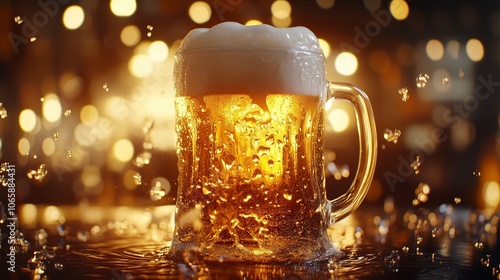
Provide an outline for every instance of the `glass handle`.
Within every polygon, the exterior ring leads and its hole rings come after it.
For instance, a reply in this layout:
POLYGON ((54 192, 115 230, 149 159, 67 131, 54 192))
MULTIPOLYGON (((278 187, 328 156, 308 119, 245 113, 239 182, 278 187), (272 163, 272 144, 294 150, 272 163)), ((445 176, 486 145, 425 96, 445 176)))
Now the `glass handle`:
POLYGON ((327 200, 328 227, 344 218, 357 209, 365 197, 367 193, 373 177, 376 163, 377 153, 377 145, 376 128, 371 104, 368 97, 363 91, 352 85, 341 83, 328 83, 328 90, 329 98, 347 100, 354 106, 358 130, 360 148, 358 166, 357 172, 351 185, 347 192, 332 200, 327 200))

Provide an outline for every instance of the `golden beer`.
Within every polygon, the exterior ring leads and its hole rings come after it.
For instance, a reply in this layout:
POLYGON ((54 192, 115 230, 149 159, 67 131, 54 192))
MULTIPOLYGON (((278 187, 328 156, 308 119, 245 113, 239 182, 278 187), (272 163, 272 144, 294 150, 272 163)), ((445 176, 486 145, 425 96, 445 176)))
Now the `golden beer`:
POLYGON ((257 105, 249 95, 225 94, 199 97, 176 97, 176 101, 179 169, 179 213, 186 213, 199 206, 199 220, 188 222, 176 229, 181 242, 189 246, 199 246, 209 259, 224 256, 224 248, 239 248, 237 254, 229 257, 258 261, 263 257, 281 261, 317 258, 323 253, 328 243, 325 227, 318 226, 324 219, 319 197, 323 196, 323 121, 324 101, 317 96, 282 94, 269 94, 265 99, 265 103, 257 105))

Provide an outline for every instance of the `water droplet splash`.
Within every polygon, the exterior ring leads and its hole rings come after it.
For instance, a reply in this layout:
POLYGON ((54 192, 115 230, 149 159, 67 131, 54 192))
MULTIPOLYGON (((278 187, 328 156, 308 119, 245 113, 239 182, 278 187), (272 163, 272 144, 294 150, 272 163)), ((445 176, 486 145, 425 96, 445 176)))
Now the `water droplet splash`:
POLYGON ((398 139, 401 135, 401 131, 397 129, 393 129, 395 130, 393 131, 389 129, 386 129, 384 132, 384 139, 388 141, 386 142, 391 142, 395 144, 397 143, 398 139))
POLYGON ((415 197, 412 202, 412 205, 415 206, 419 205, 419 204, 427 202, 428 198, 428 196, 430 193, 430 188, 428 184, 424 183, 420 183, 415 190, 415 197))
POLYGON ((8 114, 7 115, 7 111, 3 106, 2 102, 0 102, 0 118, 4 119, 5 118, 6 118, 8 114))
POLYGON ((40 166, 35 170, 29 170, 27 174, 27 177, 36 181, 39 182, 43 181, 48 172, 45 164, 40 164, 40 166))
POLYGON ((153 26, 149 25, 146 26, 148 27, 146 27, 148 31, 147 33, 147 37, 151 37, 152 36, 152 32, 151 31, 153 30, 153 26))
POLYGON ((399 88, 398 92, 401 96, 403 102, 404 102, 408 101, 409 97, 409 95, 408 88, 405 87, 400 89, 399 88))
POLYGON ((141 185, 142 183, 142 178, 140 173, 136 172, 133 176, 134 182, 137 186, 141 185))
POLYGON ((413 167, 413 171, 414 169, 415 174, 419 174, 420 172, 419 167, 420 169, 421 163, 421 157, 418 155, 417 154, 415 161, 413 161, 410 165, 412 169, 413 167))
POLYGON ((170 192, 171 186, 170 182, 166 179, 164 178, 155 178, 152 183, 152 185, 150 191, 150 196, 151 200, 156 201, 160 200, 164 197, 170 192))
POLYGON ((14 22, 18 24, 22 24, 23 22, 23 18, 22 20, 21 16, 15 16, 14 18, 14 22))
POLYGON ((419 88, 425 88, 428 82, 429 78, 430 77, 426 74, 423 74, 421 73, 417 76, 416 81, 416 86, 419 88))

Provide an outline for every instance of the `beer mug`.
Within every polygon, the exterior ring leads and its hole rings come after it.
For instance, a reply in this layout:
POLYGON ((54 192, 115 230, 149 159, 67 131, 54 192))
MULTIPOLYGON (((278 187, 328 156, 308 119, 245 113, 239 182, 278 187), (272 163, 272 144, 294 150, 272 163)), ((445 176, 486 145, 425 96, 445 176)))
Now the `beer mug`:
POLYGON ((182 257, 183 252, 197 250, 206 261, 263 262, 297 262, 324 259, 336 251, 327 233, 328 227, 348 215, 357 208, 365 197, 373 176, 376 159, 376 130, 371 106, 365 93, 351 85, 326 82, 325 59, 314 34, 305 27, 276 28, 267 25, 245 26, 227 21, 209 29, 195 29, 186 36, 175 56, 174 78, 178 167, 179 171, 174 234, 171 251, 174 256, 182 257), (352 185, 344 195, 332 200, 327 199, 325 185, 324 146, 325 102, 332 98, 350 101, 355 108, 360 142, 359 166, 352 185))

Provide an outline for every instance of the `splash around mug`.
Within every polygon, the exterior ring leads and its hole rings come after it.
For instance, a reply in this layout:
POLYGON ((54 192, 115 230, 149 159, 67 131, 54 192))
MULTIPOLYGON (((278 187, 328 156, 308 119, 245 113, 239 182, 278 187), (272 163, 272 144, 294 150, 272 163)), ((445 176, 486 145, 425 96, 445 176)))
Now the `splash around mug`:
POLYGON ((325 59, 314 34, 305 27, 277 28, 266 25, 246 26, 226 21, 209 29, 195 29, 186 36, 176 54, 174 73, 178 167, 179 171, 174 237, 171 248, 172 256, 181 258, 184 253, 196 250, 206 261, 251 262, 299 262, 323 259, 334 254, 335 249, 327 233, 328 227, 348 215, 358 207, 366 195, 374 173, 376 158, 376 128, 370 103, 366 94, 352 85, 331 83, 326 80, 325 59), (346 193, 332 201, 326 197, 323 155, 325 104, 331 98, 347 100, 354 106, 358 124, 360 151, 358 171, 352 185, 346 193))

